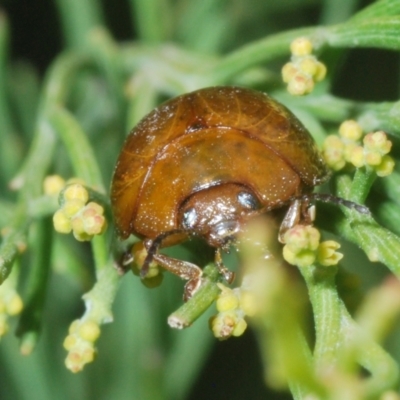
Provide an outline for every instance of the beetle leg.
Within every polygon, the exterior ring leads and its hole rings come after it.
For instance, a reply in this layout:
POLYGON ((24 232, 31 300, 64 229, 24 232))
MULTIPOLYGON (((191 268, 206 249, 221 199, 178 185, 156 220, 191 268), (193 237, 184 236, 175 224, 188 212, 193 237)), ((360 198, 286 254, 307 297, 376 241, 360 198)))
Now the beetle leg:
POLYGON ((303 209, 303 203, 301 199, 295 199, 290 205, 288 210, 280 226, 278 238, 281 243, 284 243, 283 237, 286 232, 300 222, 301 217, 303 209))
POLYGON ((223 263, 221 252, 221 248, 217 248, 215 254, 215 263, 220 272, 224 277, 225 280, 230 284, 234 281, 235 277, 235 273, 229 270, 223 263))
MULTIPOLYGON (((189 262, 177 259, 167 256, 163 254, 155 254, 152 256, 152 260, 165 269, 170 272, 174 274, 187 281, 185 285, 184 294, 184 302, 191 298, 201 285, 202 275, 202 270, 196 265, 189 262)), ((144 243, 146 250, 149 250, 152 244, 152 240, 145 240, 144 243)))
POLYGON ((183 298, 185 302, 192 297, 194 293, 198 290, 201 284, 202 276, 202 271, 197 265, 181 260, 169 257, 165 255, 161 254, 154 255, 154 261, 165 269, 174 274, 187 281, 185 285, 183 298))

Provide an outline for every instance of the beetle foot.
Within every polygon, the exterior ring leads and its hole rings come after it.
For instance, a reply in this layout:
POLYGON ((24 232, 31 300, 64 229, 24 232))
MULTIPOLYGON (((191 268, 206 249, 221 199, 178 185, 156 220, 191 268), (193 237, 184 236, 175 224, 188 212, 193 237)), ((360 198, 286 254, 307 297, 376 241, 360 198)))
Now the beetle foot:
POLYGON ((185 302, 189 300, 197 291, 200 288, 202 280, 201 276, 199 276, 189 280, 185 285, 183 299, 185 302))
POLYGON ((118 273, 121 276, 125 274, 131 269, 130 265, 133 261, 133 257, 131 253, 132 252, 126 251, 121 256, 114 264, 114 266, 118 273))
POLYGON ((220 272, 223 276, 226 281, 230 284, 234 281, 235 277, 235 273, 229 270, 223 263, 220 247, 216 250, 215 257, 215 263, 220 272))
POLYGON ((225 280, 230 284, 235 280, 236 274, 233 272, 225 268, 224 271, 221 271, 225 280))

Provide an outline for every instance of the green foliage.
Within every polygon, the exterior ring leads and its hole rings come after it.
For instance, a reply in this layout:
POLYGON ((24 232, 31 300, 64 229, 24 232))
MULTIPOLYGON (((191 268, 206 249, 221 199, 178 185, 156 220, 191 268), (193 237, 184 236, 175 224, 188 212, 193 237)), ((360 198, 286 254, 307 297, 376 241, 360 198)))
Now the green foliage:
MULTIPOLYGON (((187 399, 210 352, 214 340, 207 328, 208 306, 218 297, 220 278, 214 265, 205 267, 206 283, 190 301, 181 305, 182 286, 174 277, 166 276, 161 287, 151 291, 140 285, 139 277, 121 276, 115 267, 122 250, 113 233, 107 194, 114 164, 127 132, 149 111, 166 98, 203 87, 215 85, 241 85, 265 91, 282 102, 300 118, 319 143, 346 119, 356 119, 365 131, 386 130, 394 144, 393 157, 399 163, 400 102, 337 95, 336 84, 341 80, 352 87, 340 71, 351 49, 383 49, 400 52, 400 0, 377 0, 357 12, 362 2, 354 0, 282 0, 278 2, 233 0, 131 0, 128 7, 137 38, 119 44, 106 25, 105 11, 97 0, 56 0, 65 46, 48 68, 42 80, 28 61, 13 60, 10 50, 10 21, 0 8, 0 283, 11 282, 24 300, 24 311, 15 323, 18 340, 8 333, 0 345, 1 398, 52 398, 187 399), (111 224, 105 235, 99 236, 85 246, 53 231, 50 221, 58 206, 56 198, 42 191, 45 176, 56 173, 67 179, 77 176, 90 190, 91 198, 103 204, 111 224), (301 36, 309 38, 319 59, 327 65, 328 77, 310 94, 300 98, 287 94, 279 71, 290 56, 290 42, 301 36), (99 358, 76 377, 65 369, 62 344, 73 319, 113 325, 103 326, 97 346, 99 358), (193 325, 181 332, 167 326, 168 314, 176 325, 193 325), (18 353, 18 344, 22 354, 34 353, 23 359, 18 353)), ((400 347, 398 339, 385 340, 399 334, 395 324, 400 310, 400 284, 381 280, 384 275, 400 277, 399 168, 389 177, 376 179, 376 174, 364 167, 355 172, 348 169, 334 175, 326 189, 349 200, 370 205, 373 216, 361 215, 353 210, 321 205, 316 224, 327 235, 342 241, 346 250, 341 275, 335 268, 307 267, 300 270, 303 280, 287 275, 279 265, 265 264, 262 313, 249 321, 258 340, 264 379, 272 389, 289 390, 296 400, 312 393, 319 399, 342 399, 351 392, 354 399, 375 399, 398 389, 400 347), (357 291, 365 301, 350 304, 343 281, 355 272, 364 282, 357 288, 347 288, 352 296, 357 291), (309 304, 313 314, 313 333, 307 338, 309 304), (364 377, 360 372, 360 366, 369 373, 364 377)), ((202 254, 187 245, 170 250, 177 257, 203 264, 202 254)), ((387 78, 397 87, 398 69, 390 76, 376 76, 362 84, 372 89, 387 78)), ((257 247, 244 248, 244 271, 256 264, 257 247)), ((248 382, 246 399, 260 398, 252 382, 248 382)), ((4 297, 0 301, 0 319, 6 314, 4 297)), ((210 397, 205 393, 192 393, 190 399, 210 397)), ((248 368, 238 360, 237 371, 248 368)), ((229 387, 228 381, 219 384, 229 387)))

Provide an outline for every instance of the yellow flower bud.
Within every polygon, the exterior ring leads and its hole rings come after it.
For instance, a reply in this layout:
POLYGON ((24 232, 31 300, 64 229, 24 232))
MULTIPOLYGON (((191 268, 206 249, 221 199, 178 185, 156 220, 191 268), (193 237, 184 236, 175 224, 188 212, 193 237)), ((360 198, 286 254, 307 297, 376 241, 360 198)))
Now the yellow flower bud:
POLYGON ((210 323, 211 329, 215 337, 221 340, 226 339, 232 336, 233 331, 236 326, 239 319, 235 311, 229 311, 220 313, 215 316, 211 318, 210 323))
POLYGON ((63 211, 64 215, 68 217, 72 217, 82 210, 85 205, 85 204, 82 200, 78 199, 73 199, 66 201, 61 209, 63 211))
POLYGON ((85 321, 80 326, 78 331, 78 335, 83 339, 90 342, 94 342, 97 340, 100 335, 100 328, 98 324, 93 321, 85 321))
POLYGON ((163 281, 163 275, 161 270, 160 272, 160 268, 150 268, 149 270, 149 274, 147 275, 152 275, 149 277, 147 276, 140 281, 148 288, 153 288, 157 287, 161 285, 163 281))
POLYGON ((71 222, 73 233, 79 235, 85 233, 85 228, 83 219, 81 215, 75 216, 77 217, 72 218, 71 222))
POLYGON ((151 263, 149 267, 148 273, 146 275, 146 279, 151 279, 157 277, 160 273, 160 269, 158 265, 154 263, 151 263))
POLYGON ((93 236, 86 234, 88 233, 82 232, 77 232, 73 231, 73 235, 76 240, 81 242, 88 241, 92 240, 93 236))
POLYGON ((345 145, 341 139, 336 135, 329 135, 325 140, 323 144, 323 152, 324 158, 329 167, 336 171, 340 170, 344 167, 346 163, 344 154, 345 150, 345 145))
POLYGON ((95 202, 90 202, 86 205, 86 209, 88 210, 92 210, 97 214, 101 215, 104 214, 104 208, 99 204, 95 202))
POLYGON ((9 326, 7 322, 7 318, 6 314, 0 314, 0 337, 6 335, 9 330, 9 326))
POLYGON ((351 162, 353 155, 354 150, 357 154, 358 150, 360 152, 359 155, 360 155, 362 160, 363 160, 363 156, 364 152, 362 150, 361 152, 362 146, 358 145, 357 142, 348 142, 345 144, 344 151, 344 157, 345 161, 352 163, 351 162), (354 149, 358 148, 360 149, 356 150, 354 149))
POLYGON ((376 174, 380 177, 384 177, 390 175, 393 171, 395 163, 392 157, 388 155, 386 155, 382 157, 382 161, 379 165, 375 167, 376 174))
POLYGON ((365 165, 364 148, 361 146, 357 146, 352 149, 351 154, 349 154, 349 160, 356 168, 360 168, 364 166, 365 165))
POLYGON ((94 361, 96 353, 94 348, 87 348, 82 352, 81 359, 82 364, 86 364, 94 361))
POLYGON ((9 315, 15 315, 19 314, 22 311, 23 307, 23 302, 20 296, 15 292, 8 300, 6 304, 6 310, 9 315))
POLYGON ((378 131, 369 133, 364 137, 363 141, 366 148, 372 150, 380 150, 383 154, 387 154, 391 149, 392 145, 391 141, 387 139, 387 136, 385 132, 381 131, 378 131))
POLYGON ((139 268, 142 266, 148 253, 147 252, 142 241, 135 243, 132 248, 132 253, 134 260, 134 261, 139 268))
POLYGON ((72 184, 66 188, 63 194, 64 198, 66 201, 73 200, 80 200, 84 203, 86 204, 89 198, 89 194, 85 187, 83 185, 76 183, 77 184, 72 184))
POLYGON ((70 351, 75 345, 76 347, 77 339, 75 335, 69 335, 64 339, 63 346, 67 351, 70 351))
POLYGON ((80 354, 76 352, 70 352, 67 356, 67 357, 65 361, 66 368, 70 370, 71 372, 76 373, 82 370, 84 365, 83 361, 82 363, 82 358, 80 354))
POLYGON ((343 138, 355 141, 359 140, 361 137, 363 132, 361 127, 356 121, 352 120, 346 120, 340 125, 339 129, 339 133, 343 138))
POLYGON ((303 37, 299 37, 293 41, 292 42, 290 46, 291 53, 296 56, 303 56, 311 54, 313 50, 313 46, 311 42, 308 38, 303 37))
POLYGON ((316 250, 318 247, 320 238, 320 234, 318 230, 312 226, 306 225, 297 225, 287 231, 284 235, 284 243, 294 251, 310 250, 316 250))
POLYGON ((68 353, 65 363, 68 369, 75 373, 80 371, 83 369, 84 365, 93 361, 96 353, 93 343, 97 340, 100 334, 100 326, 94 321, 86 321, 76 320, 70 325, 69 334, 65 339, 63 344, 68 353))
POLYGON ((300 71, 313 77, 317 72, 318 68, 317 62, 314 56, 309 56, 308 57, 304 57, 299 63, 299 67, 300 71))
POLYGON ((256 296, 251 292, 247 291, 241 290, 239 306, 242 311, 249 317, 253 316, 257 313, 258 307, 256 296))
POLYGON ((43 186, 44 193, 47 195, 53 196, 57 196, 63 188, 65 185, 65 181, 61 176, 57 175, 50 175, 52 176, 48 176, 44 179, 43 186))
POLYGON ((80 323, 80 321, 78 320, 73 321, 70 325, 69 330, 68 332, 71 334, 74 333, 78 330, 80 323))
POLYGON ((316 257, 316 252, 311 250, 304 250, 297 252, 292 251, 289 246, 285 245, 283 248, 283 256, 284 258, 289 264, 298 266, 299 267, 306 267, 311 265, 315 263, 316 257))
POLYGON ((312 91, 314 87, 314 83, 312 79, 303 73, 299 72, 294 75, 294 76, 288 83, 287 89, 290 94, 295 95, 304 95, 309 93, 312 92, 312 91))
POLYGON ((238 337, 242 335, 245 331, 247 327, 247 325, 246 321, 242 318, 240 319, 239 319, 234 327, 232 332, 232 336, 238 337))
POLYGON ((365 153, 365 163, 371 166, 376 166, 380 165, 382 161, 382 157, 378 152, 374 151, 370 152, 369 151, 366 155, 365 153))
POLYGON ((53 217, 53 224, 56 231, 62 233, 66 234, 71 232, 72 228, 70 219, 64 214, 62 210, 57 210, 53 217))
POLYGON ((327 67, 322 63, 318 61, 317 62, 317 69, 314 75, 314 78, 316 82, 320 82, 321 81, 325 78, 327 71, 327 67))
POLYGON ((336 265, 343 257, 344 255, 335 251, 340 248, 340 244, 338 242, 331 240, 325 241, 320 244, 318 250, 318 261, 321 265, 326 266, 336 265))
POLYGON ((218 297, 216 303, 216 307, 219 312, 222 312, 236 309, 239 305, 239 300, 237 296, 235 294, 233 290, 223 285, 218 285, 222 290, 222 291, 218 297))
POLYGON ((96 215, 88 215, 85 211, 82 216, 82 218, 84 225, 84 232, 90 235, 97 235, 103 233, 105 229, 106 225, 106 221, 104 217, 105 216, 94 214, 96 215))
POLYGON ((282 78, 283 82, 287 83, 291 81, 297 72, 298 71, 294 64, 291 62, 287 62, 282 68, 282 72, 281 70, 282 76, 282 78))
POLYGON ((286 243, 283 249, 283 257, 288 263, 302 267, 312 265, 315 261, 320 239, 320 234, 318 230, 311 226, 297 225, 286 232, 284 236, 284 242, 286 243))

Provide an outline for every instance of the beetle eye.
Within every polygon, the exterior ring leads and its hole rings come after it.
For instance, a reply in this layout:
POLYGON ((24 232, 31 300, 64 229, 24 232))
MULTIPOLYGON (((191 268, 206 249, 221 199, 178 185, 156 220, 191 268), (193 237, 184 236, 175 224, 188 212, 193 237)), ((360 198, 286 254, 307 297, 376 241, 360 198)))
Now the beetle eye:
POLYGON ((182 224, 185 229, 192 229, 194 226, 197 220, 197 214, 195 209, 193 208, 191 208, 189 209, 183 213, 183 217, 182 224))
POLYGON ((248 192, 240 192, 237 197, 240 204, 244 207, 251 210, 255 210, 259 208, 260 206, 258 199, 255 196, 248 192))

